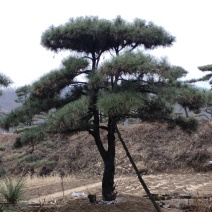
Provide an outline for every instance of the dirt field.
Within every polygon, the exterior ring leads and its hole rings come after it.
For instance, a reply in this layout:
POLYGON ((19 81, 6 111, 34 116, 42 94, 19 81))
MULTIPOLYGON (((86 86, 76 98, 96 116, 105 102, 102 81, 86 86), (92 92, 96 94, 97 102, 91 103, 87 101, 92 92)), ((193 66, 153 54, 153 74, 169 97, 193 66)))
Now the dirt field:
MULTIPOLYGON (((73 179, 75 178, 68 179, 64 179, 64 186, 65 190, 64 193, 65 197, 63 199, 63 194, 60 181, 44 185, 28 186, 27 192, 30 197, 28 201, 28 205, 36 205, 38 206, 30 209, 32 211, 36 211, 40 207, 40 211, 81 211, 90 212, 94 211, 98 212, 103 211, 126 211, 130 212, 145 211, 154 211, 152 204, 147 198, 144 198, 145 193, 136 177, 120 177, 115 180, 118 194, 116 203, 110 204, 89 204, 88 197, 74 197, 73 194, 77 195, 88 194, 97 194, 97 201, 101 201, 101 182, 92 180, 73 179)), ((185 173, 183 174, 169 174, 149 175, 143 176, 144 179, 153 195, 157 195, 157 197, 168 197, 166 201, 162 198, 157 201, 162 205, 163 203, 162 211, 196 211, 193 209, 188 210, 188 206, 195 204, 194 198, 198 196, 200 198, 212 198, 212 173, 203 174, 189 173, 185 173), (191 195, 191 199, 182 199, 183 195, 191 195)))

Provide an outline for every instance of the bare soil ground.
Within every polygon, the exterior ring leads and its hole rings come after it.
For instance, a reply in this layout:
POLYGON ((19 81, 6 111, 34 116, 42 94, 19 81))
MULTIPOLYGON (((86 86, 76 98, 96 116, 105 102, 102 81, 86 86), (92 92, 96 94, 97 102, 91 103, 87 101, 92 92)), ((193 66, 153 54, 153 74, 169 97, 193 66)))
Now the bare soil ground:
MULTIPOLYGON (((150 201, 143 198, 142 199, 137 197, 132 196, 122 196, 119 198, 123 201, 122 202, 106 205, 108 204, 88 204, 87 199, 83 198, 73 200, 65 201, 65 205, 63 202, 57 205, 54 205, 40 208, 39 211, 48 211, 73 212, 71 211, 78 212, 127 212, 125 211, 134 212, 139 212, 137 211, 146 212, 153 212, 154 210, 150 201)), ((38 209, 36 208, 31 208, 27 211, 38 211, 38 209)))
MULTIPOLYGON (((115 180, 118 194, 117 197, 117 201, 113 204, 89 204, 88 197, 75 197, 71 194, 97 194, 97 201, 101 201, 101 182, 87 179, 88 180, 76 179, 68 180, 64 179, 67 184, 64 183, 64 196, 59 182, 53 184, 43 185, 35 187, 27 187, 27 194, 31 197, 28 201, 29 205, 37 205, 37 207, 31 207, 30 210, 34 211, 38 210, 45 211, 86 211, 84 212, 93 211, 124 211, 134 212, 141 211, 154 211, 152 204, 146 197, 144 199, 145 193, 138 180, 137 177, 120 177, 115 180), (39 189, 43 190, 42 195, 39 189)), ((170 198, 166 199, 156 199, 162 205, 168 208, 161 207, 161 211, 187 211, 195 211, 194 208, 188 210, 188 206, 195 205, 195 199, 197 196, 203 198, 212 198, 212 173, 203 174, 191 173, 185 173, 183 174, 169 174, 147 175, 143 177, 153 195, 160 197, 165 196, 170 198), (191 195, 191 199, 182 199, 183 195, 191 195)))
MULTIPOLYGON (((189 194, 193 196, 197 196, 197 193, 202 196, 212 196, 212 173, 203 174, 191 173, 185 173, 183 174, 167 174, 147 175, 143 177, 151 192, 155 194, 168 194, 174 196, 178 196, 181 194, 189 194)), ((30 201, 37 202, 45 200, 55 198, 62 196, 61 182, 54 182, 47 184, 43 185, 39 185, 31 187, 27 187, 27 191, 30 197, 30 201)), ((96 181, 88 179, 74 179, 70 181, 64 182, 65 194, 71 196, 71 192, 79 192, 87 194, 91 193, 95 193, 101 196, 101 181, 97 180, 96 181)), ((139 182, 137 177, 124 177, 124 176, 115 179, 117 193, 122 194, 140 196, 144 196, 145 192, 139 182)))

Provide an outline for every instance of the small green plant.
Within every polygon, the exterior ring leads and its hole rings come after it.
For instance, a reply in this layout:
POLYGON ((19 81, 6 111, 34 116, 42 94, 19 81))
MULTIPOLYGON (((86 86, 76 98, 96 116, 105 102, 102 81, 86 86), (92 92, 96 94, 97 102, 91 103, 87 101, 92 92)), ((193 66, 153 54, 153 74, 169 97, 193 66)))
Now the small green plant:
POLYGON ((17 137, 14 144, 13 143, 13 148, 21 148, 23 145, 21 141, 21 137, 17 137))
POLYGON ((34 125, 36 126, 31 126, 27 128, 21 133, 19 137, 17 137, 15 143, 13 144, 13 148, 20 148, 26 145, 30 145, 32 148, 32 152, 33 152, 36 145, 46 139, 46 135, 44 131, 42 126, 40 126, 34 125))
POLYGON ((21 178, 17 180, 15 180, 11 178, 4 178, 0 183, 0 195, 5 204, 16 205, 18 202, 24 198, 25 188, 25 179, 23 178, 21 178))
POLYGON ((19 154, 24 152, 24 150, 22 149, 13 149, 13 151, 11 152, 15 153, 19 153, 19 154))
POLYGON ((3 177, 6 173, 5 169, 1 166, 0 167, 0 178, 3 177))
POLYGON ((31 162, 27 163, 28 166, 33 167, 37 167, 41 166, 46 165, 46 166, 53 165, 57 162, 53 160, 44 159, 40 159, 42 160, 38 160, 31 162))
POLYGON ((0 151, 5 151, 6 148, 4 147, 0 147, 0 151))
POLYGON ((45 143, 45 146, 48 148, 50 148, 54 147, 54 142, 49 140, 48 139, 45 143))
POLYGON ((33 162, 31 161, 36 160, 36 156, 34 154, 31 154, 23 156, 22 157, 18 159, 19 164, 20 163, 27 162, 33 162))

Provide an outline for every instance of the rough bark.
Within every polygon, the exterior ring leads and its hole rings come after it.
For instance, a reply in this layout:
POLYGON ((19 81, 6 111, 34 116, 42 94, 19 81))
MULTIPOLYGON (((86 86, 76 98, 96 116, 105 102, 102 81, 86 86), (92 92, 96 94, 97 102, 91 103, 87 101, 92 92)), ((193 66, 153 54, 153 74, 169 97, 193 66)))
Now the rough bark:
MULTIPOLYGON (((107 139, 108 147, 107 152, 105 149, 103 145, 102 141, 100 137, 100 132, 98 127, 97 127, 92 131, 90 132, 93 136, 95 140, 96 145, 103 160, 104 166, 104 171, 102 181, 102 195, 104 200, 108 201, 115 200, 116 196, 114 183, 115 167, 115 127, 114 122, 112 118, 109 118, 108 123, 108 129, 107 127, 108 132, 107 139)), ((97 116, 96 115, 93 122, 97 124, 94 126, 98 126, 99 120, 97 116)))
POLYGON ((115 122, 112 116, 108 120, 108 133, 107 137, 108 143, 108 149, 106 154, 106 158, 104 158, 104 172, 102 182, 102 193, 103 199, 109 201, 114 200, 116 199, 116 195, 114 183, 115 167, 115 122))
POLYGON ((105 161, 104 162, 104 172, 102 180, 102 193, 103 199, 107 201, 111 201, 116 199, 116 194, 114 190, 115 190, 114 182, 115 166, 114 161, 107 160, 105 161))

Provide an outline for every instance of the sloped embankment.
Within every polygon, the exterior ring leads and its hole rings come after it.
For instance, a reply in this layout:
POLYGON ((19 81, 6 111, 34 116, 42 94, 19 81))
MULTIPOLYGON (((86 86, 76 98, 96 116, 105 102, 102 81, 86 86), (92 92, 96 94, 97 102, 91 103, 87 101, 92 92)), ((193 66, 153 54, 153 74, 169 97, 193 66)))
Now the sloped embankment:
MULTIPOLYGON (((172 130, 168 129, 166 124, 156 123, 152 124, 148 123, 135 124, 127 126, 119 126, 120 132, 141 172, 144 171, 149 173, 181 171, 208 171, 212 168, 206 164, 212 159, 212 127, 209 122, 201 122, 198 131, 190 135, 183 132, 178 127, 172 130)), ((16 135, 12 134, 0 134, 0 166, 4 168, 8 174, 16 174, 27 173, 28 170, 33 170, 38 174, 44 170, 48 173, 54 173, 63 170, 64 172, 82 176, 101 176, 103 167, 102 161, 95 145, 93 138, 87 132, 80 132, 71 136, 65 137, 61 135, 56 135, 41 143, 36 146, 34 152, 30 155, 30 146, 19 149, 13 149, 12 146, 15 140, 16 135)), ((116 175, 134 175, 134 172, 123 149, 119 140, 117 138, 116 171, 116 175)), ((102 132, 103 137, 106 138, 106 134, 102 132)))

